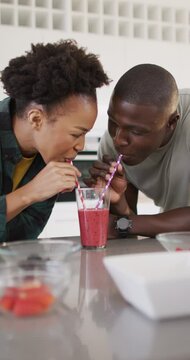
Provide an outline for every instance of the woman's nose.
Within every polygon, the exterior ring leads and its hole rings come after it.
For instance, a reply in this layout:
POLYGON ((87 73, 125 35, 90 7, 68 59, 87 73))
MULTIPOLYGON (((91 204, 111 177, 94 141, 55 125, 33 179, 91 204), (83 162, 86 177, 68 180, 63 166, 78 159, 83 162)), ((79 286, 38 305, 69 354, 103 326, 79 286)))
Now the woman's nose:
POLYGON ((85 140, 85 136, 81 136, 78 140, 75 146, 75 148, 77 151, 78 152, 83 150, 84 148, 85 140))

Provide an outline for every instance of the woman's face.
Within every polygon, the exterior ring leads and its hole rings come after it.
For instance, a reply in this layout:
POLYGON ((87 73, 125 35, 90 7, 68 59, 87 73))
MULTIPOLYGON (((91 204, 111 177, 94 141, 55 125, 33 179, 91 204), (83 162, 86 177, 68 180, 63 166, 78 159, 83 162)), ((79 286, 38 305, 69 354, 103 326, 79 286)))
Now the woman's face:
POLYGON ((36 128, 33 134, 33 142, 35 149, 39 152, 46 163, 53 161, 59 161, 63 162, 67 160, 73 160, 79 151, 84 150, 85 134, 90 131, 94 124, 97 116, 97 104, 95 99, 84 96, 72 96, 61 104, 55 106, 49 114, 42 109, 42 120, 39 129, 36 128))

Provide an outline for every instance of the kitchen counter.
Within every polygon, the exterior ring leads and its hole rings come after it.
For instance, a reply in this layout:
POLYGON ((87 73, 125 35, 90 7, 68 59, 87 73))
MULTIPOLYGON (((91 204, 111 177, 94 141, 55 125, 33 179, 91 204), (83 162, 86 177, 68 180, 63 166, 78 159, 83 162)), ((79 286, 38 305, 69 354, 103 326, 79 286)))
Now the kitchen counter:
MULTIPOLYGON (((163 251, 161 245, 154 239, 140 239, 130 238, 126 239, 110 240, 106 249, 97 251, 81 250, 70 258, 72 273, 72 277, 69 289, 64 296, 63 305, 55 312, 42 317, 25 319, 14 319, 0 316, 0 360, 98 360, 169 360, 190 359, 190 343, 189 339, 190 327, 190 317, 160 321, 154 321, 147 318, 123 300, 103 265, 102 260, 104 256, 111 255, 146 252, 163 251)), ((68 238, 80 241, 78 237, 68 238)))

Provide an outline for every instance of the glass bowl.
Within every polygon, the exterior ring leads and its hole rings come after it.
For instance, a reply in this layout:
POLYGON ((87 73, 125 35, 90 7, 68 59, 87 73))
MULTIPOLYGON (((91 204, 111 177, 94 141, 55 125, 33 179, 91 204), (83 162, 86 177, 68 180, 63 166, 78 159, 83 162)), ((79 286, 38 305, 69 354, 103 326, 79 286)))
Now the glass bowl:
POLYGON ((189 251, 190 249, 190 232, 188 231, 184 232, 175 232, 161 233, 156 235, 156 238, 165 249, 169 251, 189 251))
POLYGON ((0 312, 4 314, 11 315, 18 317, 39 316, 47 313, 63 300, 64 293, 68 287, 70 280, 70 276, 71 274, 69 262, 62 262, 54 260, 28 260, 26 259, 17 264, 0 264, 0 312))
POLYGON ((23 261, 28 260, 50 260, 65 261, 70 255, 79 250, 81 246, 79 242, 70 240, 64 240, 56 238, 45 239, 18 241, 7 243, 3 243, 0 247, 0 261, 11 264, 17 264, 23 261))

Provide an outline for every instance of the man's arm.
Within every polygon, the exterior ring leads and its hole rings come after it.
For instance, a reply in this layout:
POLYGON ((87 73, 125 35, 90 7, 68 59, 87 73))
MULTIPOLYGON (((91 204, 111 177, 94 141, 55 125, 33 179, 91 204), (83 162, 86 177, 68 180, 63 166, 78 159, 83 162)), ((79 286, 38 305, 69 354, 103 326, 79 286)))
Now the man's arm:
MULTIPOLYGON (((156 234, 165 232, 180 231, 190 231, 190 207, 180 208, 174 209, 161 213, 153 215, 140 215, 132 214, 128 216, 132 221, 132 227, 129 231, 129 235, 140 235, 150 237, 155 237, 156 234)), ((115 229, 115 224, 117 217, 116 215, 110 215, 109 236, 110 238, 119 237, 115 229)))
POLYGON ((112 214, 125 215, 133 214, 137 214, 137 209, 138 193, 138 189, 133 185, 130 183, 127 184, 127 188, 126 190, 121 197, 119 203, 117 204, 111 204, 110 207, 110 211, 112 214))
POLYGON ((109 224, 108 235, 109 239, 118 237, 118 233, 116 230, 116 222, 118 218, 119 217, 126 216, 130 217, 129 216, 133 214, 137 214, 138 189, 135 186, 130 183, 128 183, 126 191, 125 191, 121 197, 119 202, 116 204, 110 204, 110 215, 109 224))
POLYGON ((181 231, 190 231, 190 207, 180 208, 174 209, 161 213, 153 215, 132 215, 128 217, 133 221, 133 225, 130 234, 136 234, 150 237, 150 236, 154 237, 156 234, 164 232, 181 231))
MULTIPOLYGON (((162 232, 183 231, 190 231, 190 207, 178 208, 163 213, 152 215, 137 215, 136 213, 138 190, 126 180, 121 165, 120 165, 110 185, 111 195, 110 217, 109 228, 109 238, 115 238, 119 236, 115 229, 118 216, 128 216, 133 222, 132 228, 129 230, 129 234, 146 236, 149 237, 153 237, 157 234, 162 232)), ((92 184, 95 185, 98 178, 100 177, 104 182, 104 187, 106 183, 106 174, 110 174, 114 163, 111 168, 111 160, 106 159, 104 155, 102 160, 95 162, 94 166, 90 170, 92 184)))
POLYGON ((179 208, 171 210, 161 213, 153 215, 137 215, 137 207, 138 191, 132 184, 128 184, 127 189, 125 193, 125 201, 128 205, 128 209, 127 211, 122 211, 122 209, 127 209, 124 205, 124 198, 119 204, 112 206, 111 204, 111 209, 109 231, 109 237, 111 238, 118 237, 118 233, 115 229, 116 223, 118 216, 123 216, 127 215, 130 220, 132 220, 132 227, 129 231, 129 235, 140 235, 149 237, 153 237, 157 234, 162 232, 183 231, 190 231, 190 207, 179 208))

